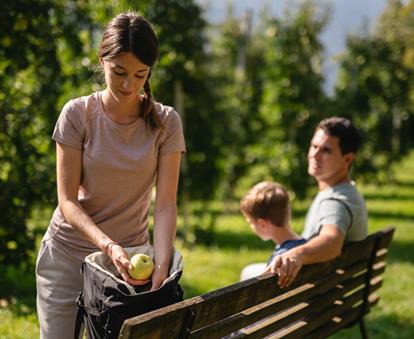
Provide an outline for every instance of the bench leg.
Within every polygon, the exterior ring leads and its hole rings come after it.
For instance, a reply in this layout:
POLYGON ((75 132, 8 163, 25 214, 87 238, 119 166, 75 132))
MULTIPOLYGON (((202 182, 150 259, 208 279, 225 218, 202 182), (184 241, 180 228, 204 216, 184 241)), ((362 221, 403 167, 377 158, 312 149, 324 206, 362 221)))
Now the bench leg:
POLYGON ((362 339, 368 339, 368 336, 364 320, 364 318, 363 316, 359 322, 359 325, 361 336, 362 339))

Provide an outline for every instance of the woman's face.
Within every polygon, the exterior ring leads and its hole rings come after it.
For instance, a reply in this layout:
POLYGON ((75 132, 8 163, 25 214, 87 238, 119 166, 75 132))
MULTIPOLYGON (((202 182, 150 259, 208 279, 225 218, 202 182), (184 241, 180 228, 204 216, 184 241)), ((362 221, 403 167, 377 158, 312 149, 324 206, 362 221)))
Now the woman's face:
POLYGON ((144 85, 150 71, 150 67, 141 62, 132 52, 125 52, 116 57, 108 59, 99 59, 104 70, 107 89, 113 98, 114 99, 119 102, 123 102, 136 101, 140 91, 142 91, 144 85))

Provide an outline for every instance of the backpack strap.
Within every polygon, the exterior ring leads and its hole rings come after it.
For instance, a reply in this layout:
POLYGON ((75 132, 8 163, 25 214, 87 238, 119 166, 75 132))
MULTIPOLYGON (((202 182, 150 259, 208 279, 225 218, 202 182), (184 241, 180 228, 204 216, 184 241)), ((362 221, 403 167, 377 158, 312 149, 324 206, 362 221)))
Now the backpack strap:
POLYGON ((77 313, 76 318, 74 333, 74 339, 79 339, 80 337, 81 326, 84 324, 84 319, 85 311, 83 307, 82 305, 81 307, 81 299, 83 299, 83 295, 81 291, 78 296, 76 302, 77 306, 78 304, 78 309, 77 313))

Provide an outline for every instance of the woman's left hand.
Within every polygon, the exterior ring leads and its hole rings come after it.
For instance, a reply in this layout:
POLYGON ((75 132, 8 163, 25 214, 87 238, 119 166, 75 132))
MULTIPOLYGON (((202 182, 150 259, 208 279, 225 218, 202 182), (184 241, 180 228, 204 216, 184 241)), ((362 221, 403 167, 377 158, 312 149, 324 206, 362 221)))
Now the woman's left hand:
POLYGON ((165 269, 162 269, 162 267, 155 267, 152 276, 152 284, 151 291, 156 289, 160 288, 166 279, 167 279, 168 275, 165 269))

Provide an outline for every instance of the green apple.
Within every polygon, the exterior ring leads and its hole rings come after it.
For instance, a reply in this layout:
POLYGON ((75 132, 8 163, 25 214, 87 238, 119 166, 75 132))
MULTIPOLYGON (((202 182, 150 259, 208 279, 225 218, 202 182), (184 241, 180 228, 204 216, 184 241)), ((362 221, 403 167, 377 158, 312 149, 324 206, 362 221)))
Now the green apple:
POLYGON ((132 269, 128 269, 128 272, 131 277, 136 280, 145 280, 151 277, 152 273, 154 269, 154 264, 152 260, 148 255, 140 253, 133 255, 130 261, 132 265, 132 269))

